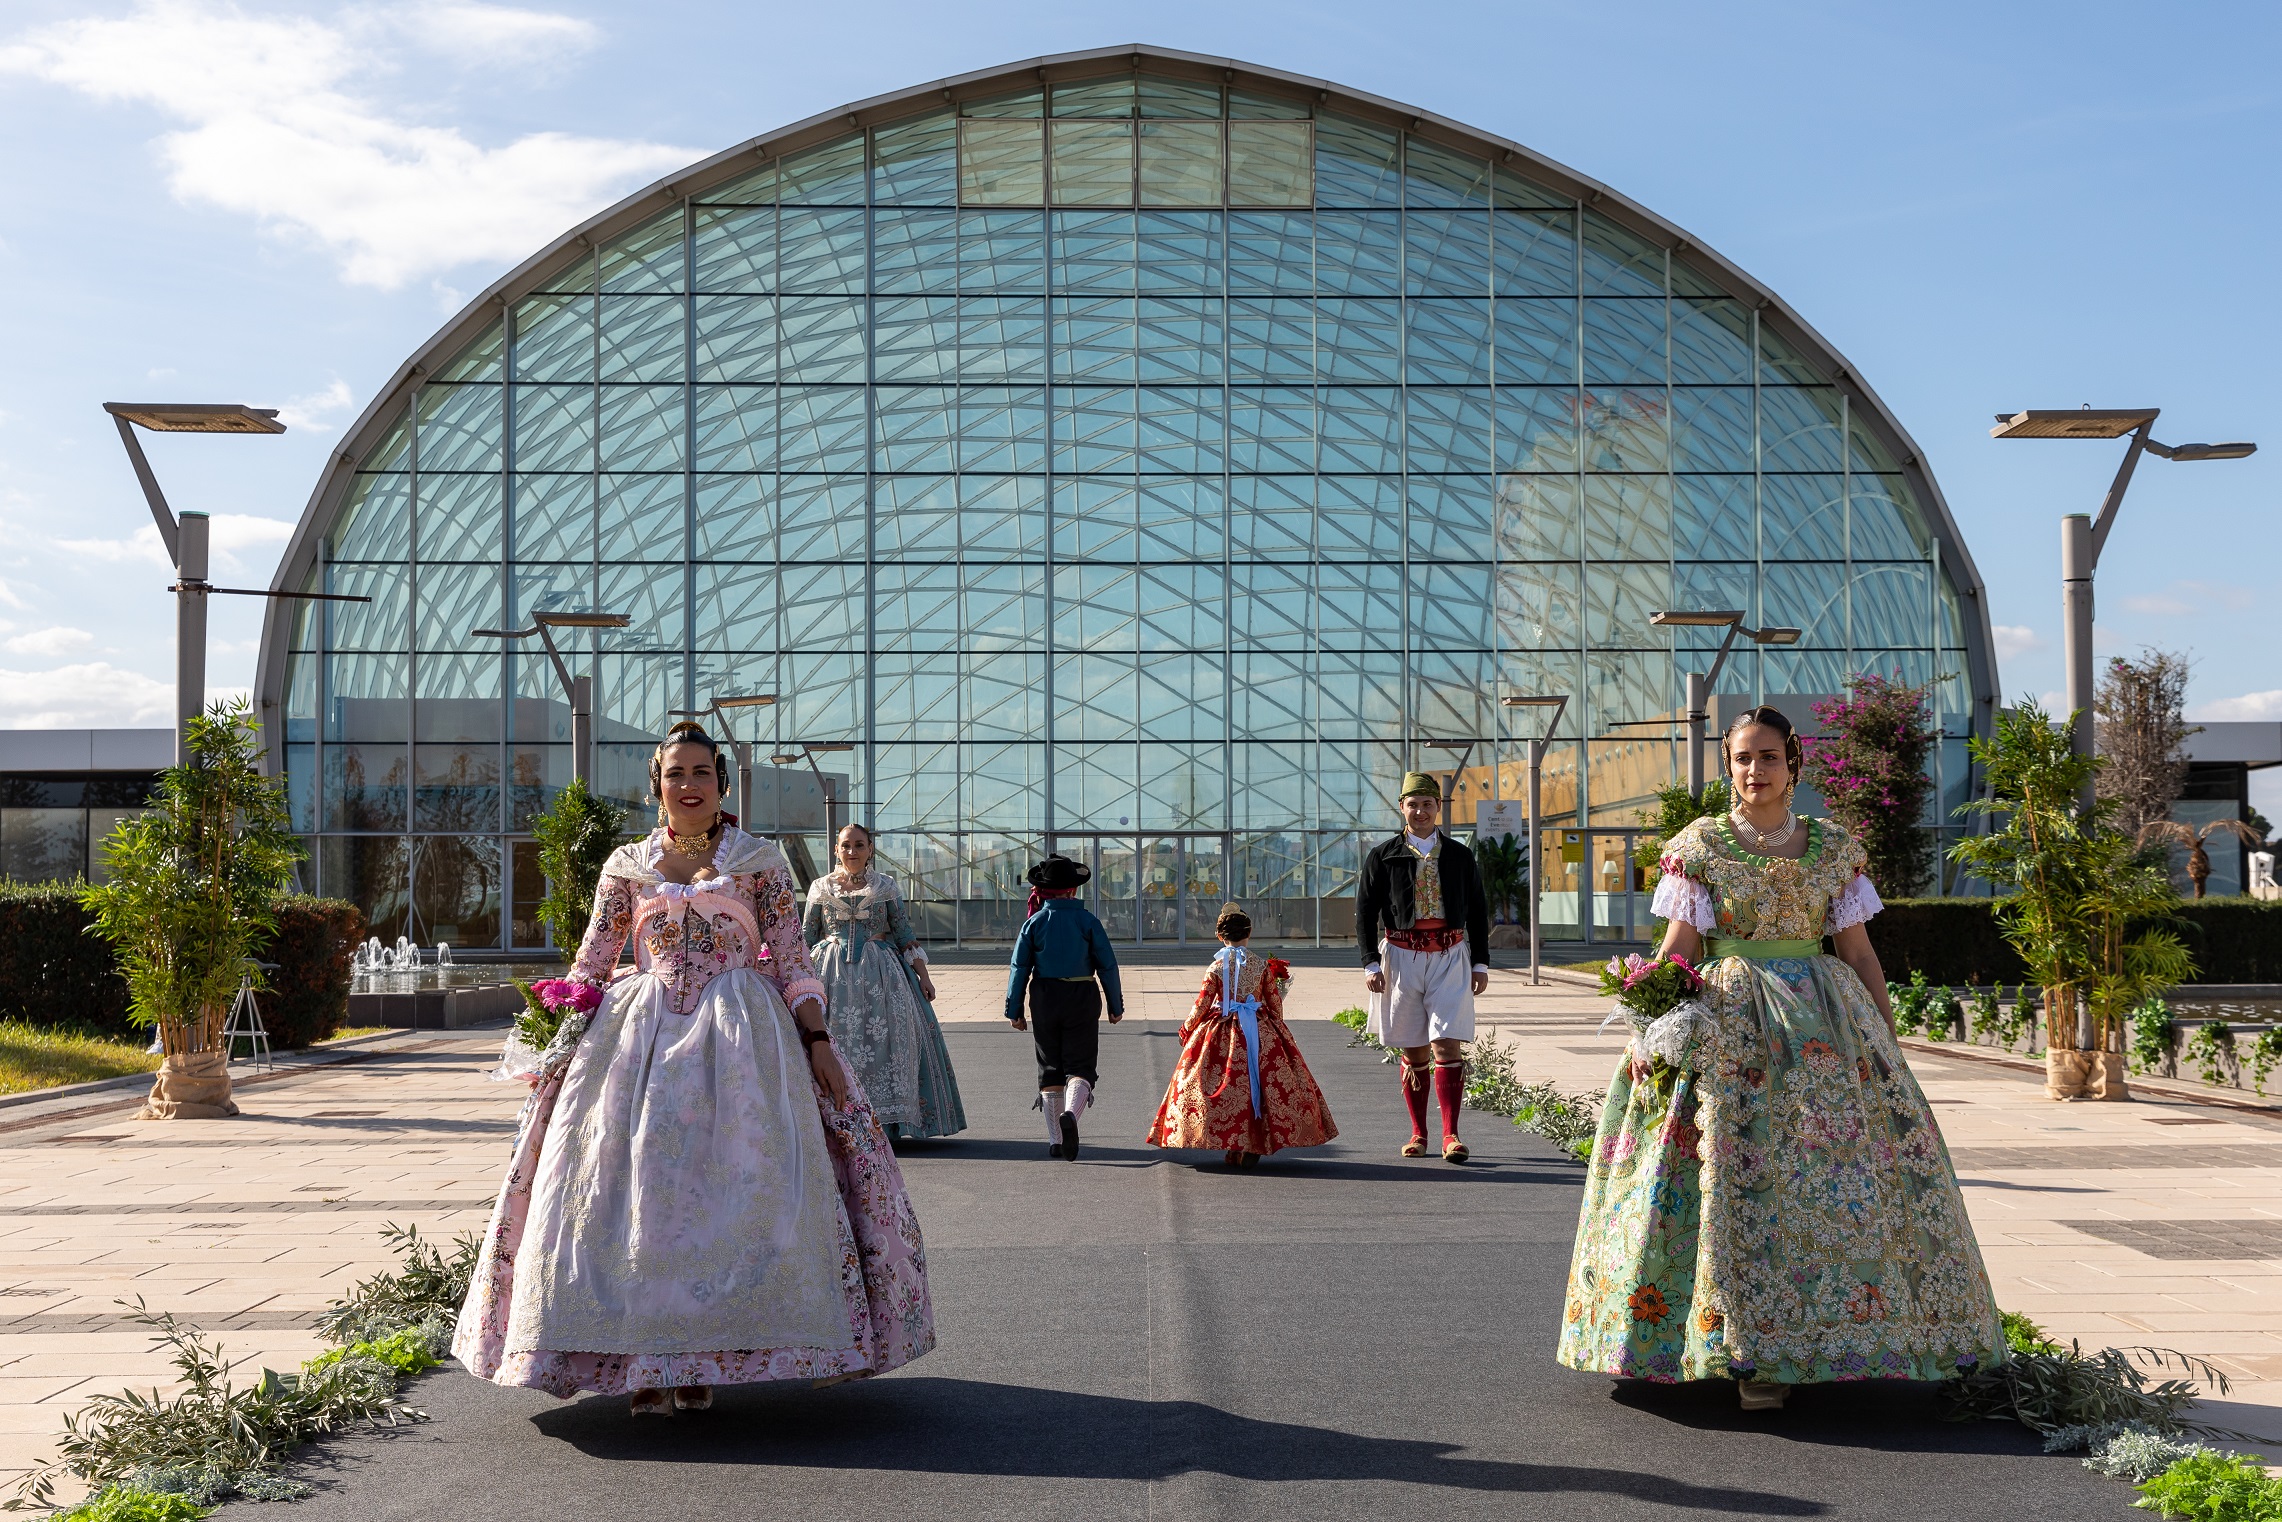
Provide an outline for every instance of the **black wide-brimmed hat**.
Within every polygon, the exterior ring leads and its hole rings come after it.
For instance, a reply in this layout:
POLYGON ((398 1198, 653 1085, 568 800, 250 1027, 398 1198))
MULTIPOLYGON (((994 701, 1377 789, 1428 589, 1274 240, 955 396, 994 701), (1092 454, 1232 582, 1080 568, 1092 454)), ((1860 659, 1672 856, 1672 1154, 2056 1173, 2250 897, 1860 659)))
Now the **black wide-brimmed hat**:
POLYGON ((1043 892, 1075 888, 1090 880, 1091 868, 1059 853, 1053 853, 1029 871, 1026 881, 1043 892))

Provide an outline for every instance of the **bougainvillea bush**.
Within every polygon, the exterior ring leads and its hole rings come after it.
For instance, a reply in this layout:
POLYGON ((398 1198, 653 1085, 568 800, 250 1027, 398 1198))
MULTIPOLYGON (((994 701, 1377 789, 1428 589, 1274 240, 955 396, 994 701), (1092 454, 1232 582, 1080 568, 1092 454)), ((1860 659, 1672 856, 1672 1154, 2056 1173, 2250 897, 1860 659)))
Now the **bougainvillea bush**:
POLYGON ((1822 794, 1832 818, 1862 845, 1868 857, 1868 874, 1884 896, 1899 898, 1917 894, 1931 876, 1931 838, 1922 825, 1934 784, 1927 767, 1939 735, 1931 721, 1930 685, 1915 686, 1873 673, 1859 673, 1847 679, 1847 697, 1813 704, 1823 735, 1804 742, 1803 779, 1822 794))

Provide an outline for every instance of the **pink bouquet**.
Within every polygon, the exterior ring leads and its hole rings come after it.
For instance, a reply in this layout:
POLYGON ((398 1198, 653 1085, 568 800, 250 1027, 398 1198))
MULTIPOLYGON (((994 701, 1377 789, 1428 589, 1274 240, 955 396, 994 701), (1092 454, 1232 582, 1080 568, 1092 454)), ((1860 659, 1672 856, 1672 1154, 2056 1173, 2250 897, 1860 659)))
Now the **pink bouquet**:
POLYGON ((1635 1054, 1642 1060, 1674 1069, 1686 1067, 1694 1041, 1713 1013, 1702 999, 1703 977, 1686 959, 1676 955, 1655 960, 1635 954, 1620 959, 1613 956, 1600 972, 1600 989, 1619 1000, 1609 1019, 1624 1017, 1633 1029, 1635 1054))
POLYGON ((549 979, 527 984, 517 979, 515 985, 526 1003, 504 1043, 500 1066, 490 1075, 494 1081, 518 1081, 533 1085, 564 1070, 584 1035, 592 1012, 603 1001, 603 989, 590 984, 564 979, 549 979))
POLYGON ((516 986, 524 997, 526 1008, 517 1018, 516 1029, 524 1044, 536 1052, 543 1052, 553 1043, 567 1017, 588 1014, 602 1002, 602 990, 594 985, 566 979, 548 979, 526 984, 518 980, 516 986))

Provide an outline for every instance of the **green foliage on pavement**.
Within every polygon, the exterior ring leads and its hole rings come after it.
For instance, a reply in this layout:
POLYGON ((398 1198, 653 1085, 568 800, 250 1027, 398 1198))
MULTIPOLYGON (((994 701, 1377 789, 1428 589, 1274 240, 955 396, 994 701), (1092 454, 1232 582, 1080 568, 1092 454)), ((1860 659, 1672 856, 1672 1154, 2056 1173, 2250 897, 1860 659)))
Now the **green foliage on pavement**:
POLYGON ((398 1269, 360 1281, 319 1319, 320 1334, 337 1346, 288 1375, 265 1369, 252 1384, 237 1384, 220 1345, 167 1313, 148 1311, 138 1298, 132 1308, 166 1348, 183 1389, 173 1396, 131 1391, 97 1397, 66 1419, 57 1461, 26 1476, 5 1510, 47 1506, 60 1478, 77 1478, 95 1493, 67 1515, 85 1522, 167 1522, 203 1517, 211 1504, 236 1495, 256 1500, 291 1500, 309 1493, 309 1487, 279 1472, 294 1450, 314 1438, 353 1426, 425 1422, 427 1414, 400 1398, 400 1380, 435 1366, 447 1348, 460 1303, 466 1296, 479 1243, 464 1233, 445 1254, 413 1229, 389 1225, 383 1233, 402 1261, 398 1269))
MULTIPOLYGON (((1603 1093, 1562 1094, 1552 1082, 1526 1083, 1518 1075, 1515 1051, 1492 1041, 1478 1041, 1469 1046, 1465 1095, 1466 1106, 1507 1119, 1520 1130, 1539 1135, 1581 1162, 1589 1158, 1598 1127, 1603 1093)), ((1379 1051, 1383 1063, 1395 1062, 1399 1054, 1367 1033, 1367 1012, 1359 1007, 1337 1011, 1332 1018, 1353 1033, 1349 1044, 1379 1051)))
POLYGON ((2282 1522, 2282 1482, 2267 1475, 2259 1455, 2225 1454, 2205 1449, 2186 1455, 2138 1486, 2142 1498, 2133 1504, 2168 1518, 2188 1519, 2192 1522, 2282 1522))

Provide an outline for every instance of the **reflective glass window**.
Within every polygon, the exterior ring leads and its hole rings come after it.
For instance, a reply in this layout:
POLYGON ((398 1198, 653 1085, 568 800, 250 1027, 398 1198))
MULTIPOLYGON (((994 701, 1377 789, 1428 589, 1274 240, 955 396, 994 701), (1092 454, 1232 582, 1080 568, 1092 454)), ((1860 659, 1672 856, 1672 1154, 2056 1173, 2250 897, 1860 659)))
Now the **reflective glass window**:
POLYGON ((960 198, 963 205, 1010 206, 1037 205, 1044 201, 1044 124, 1035 121, 967 119, 960 122, 960 198))

